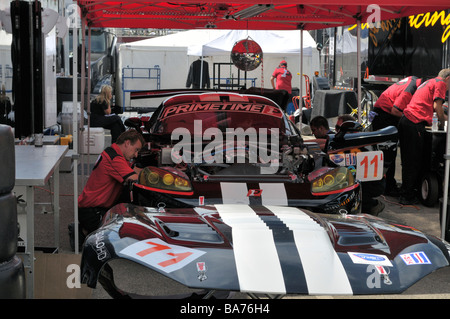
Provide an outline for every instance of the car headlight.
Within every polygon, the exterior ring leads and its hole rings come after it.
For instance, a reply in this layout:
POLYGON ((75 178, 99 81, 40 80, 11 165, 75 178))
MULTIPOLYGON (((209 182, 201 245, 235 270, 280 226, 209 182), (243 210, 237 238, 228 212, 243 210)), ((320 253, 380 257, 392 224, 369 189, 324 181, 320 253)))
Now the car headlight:
POLYGON ((316 173, 313 177, 311 181, 311 193, 318 195, 325 195, 337 193, 341 192, 346 188, 352 187, 355 185, 355 181, 353 175, 346 167, 339 167, 337 168, 330 168, 321 170, 316 173))
POLYGON ((172 168, 168 167, 164 169, 155 167, 146 167, 139 173, 138 183, 146 187, 147 188, 168 193, 181 193, 192 192, 192 187, 190 182, 187 176, 182 172, 176 170, 172 168))

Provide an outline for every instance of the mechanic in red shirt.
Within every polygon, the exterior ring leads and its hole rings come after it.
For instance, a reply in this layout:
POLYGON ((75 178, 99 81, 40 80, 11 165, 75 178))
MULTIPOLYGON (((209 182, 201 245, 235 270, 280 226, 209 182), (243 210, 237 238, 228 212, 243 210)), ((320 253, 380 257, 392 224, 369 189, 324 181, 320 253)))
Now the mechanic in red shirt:
POLYGON ((86 235, 97 229, 106 211, 116 204, 121 196, 124 188, 124 183, 134 180, 137 180, 139 169, 131 167, 131 160, 137 156, 139 151, 143 146, 145 142, 141 134, 133 129, 131 129, 121 134, 117 139, 117 141, 103 151, 97 160, 89 178, 82 192, 78 198, 78 215, 82 233, 79 235, 86 235))
POLYGON ((392 85, 381 94, 374 106, 374 110, 379 115, 375 117, 373 123, 378 116, 382 116, 384 121, 388 121, 390 123, 384 127, 391 125, 397 126, 399 120, 402 115, 404 110, 410 101, 418 86, 422 83, 422 79, 415 76, 410 76, 403 79, 392 85))
POLYGON ((292 87, 291 83, 292 79, 292 75, 291 73, 287 68, 287 62, 284 60, 282 60, 279 65, 274 71, 271 77, 271 82, 273 89, 282 90, 286 90, 290 95, 292 91, 292 87))
POLYGON ((424 141, 425 127, 431 125, 433 113, 436 112, 442 127, 447 117, 444 113, 443 107, 450 80, 450 69, 444 69, 439 72, 438 76, 423 83, 418 87, 410 102, 404 110, 398 125, 401 156, 402 168, 402 181, 401 194, 399 202, 403 205, 412 205, 418 202, 415 192, 418 188, 420 175, 421 171, 424 141))
MULTIPOLYGON (((418 86, 422 83, 422 79, 415 76, 409 76, 388 87, 380 96, 375 103, 373 111, 375 116, 372 122, 372 127, 374 131, 390 126, 394 126, 397 127, 404 110, 410 101, 418 86)), ((400 195, 400 190, 395 179, 397 148, 396 148, 391 152, 384 152, 385 157, 390 159, 390 164, 386 172, 386 183, 384 193, 386 195, 397 197, 400 195)))

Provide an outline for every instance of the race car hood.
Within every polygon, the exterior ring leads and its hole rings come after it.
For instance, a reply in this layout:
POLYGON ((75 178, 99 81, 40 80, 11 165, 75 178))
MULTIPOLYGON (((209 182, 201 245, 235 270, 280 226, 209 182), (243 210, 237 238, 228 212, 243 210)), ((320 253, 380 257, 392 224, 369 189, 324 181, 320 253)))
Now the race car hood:
POLYGON ((236 205, 219 205, 178 209, 165 209, 149 208, 127 204, 118 204, 105 215, 103 226, 89 236, 84 243, 82 258, 82 280, 91 287, 95 287, 101 271, 111 259, 121 258, 131 260, 145 266, 190 288, 197 288, 255 293, 286 294, 333 294, 375 294, 400 293, 428 274, 439 268, 450 265, 449 244, 410 227, 399 225, 370 215, 336 215, 318 214, 292 207, 236 205))

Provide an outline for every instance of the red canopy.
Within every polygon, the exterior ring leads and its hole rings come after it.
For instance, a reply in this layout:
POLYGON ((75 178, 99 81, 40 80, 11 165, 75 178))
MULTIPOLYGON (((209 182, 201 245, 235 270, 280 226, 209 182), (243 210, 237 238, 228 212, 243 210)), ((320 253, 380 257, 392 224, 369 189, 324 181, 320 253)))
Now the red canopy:
POLYGON ((259 2, 255 0, 236 0, 232 3, 225 3, 213 0, 207 3, 188 0, 181 2, 164 2, 132 0, 128 1, 105 1, 77 0, 88 27, 144 28, 175 29, 215 28, 222 29, 277 30, 301 29, 310 30, 355 24, 358 19, 363 23, 369 18, 373 20, 377 7, 380 8, 379 20, 385 20, 450 8, 448 0, 388 0, 376 5, 373 0, 340 0, 304 0, 300 5, 298 1, 291 0, 266 2, 259 2), (253 12, 242 15, 242 10, 249 7, 258 7, 264 13, 257 13, 253 12))

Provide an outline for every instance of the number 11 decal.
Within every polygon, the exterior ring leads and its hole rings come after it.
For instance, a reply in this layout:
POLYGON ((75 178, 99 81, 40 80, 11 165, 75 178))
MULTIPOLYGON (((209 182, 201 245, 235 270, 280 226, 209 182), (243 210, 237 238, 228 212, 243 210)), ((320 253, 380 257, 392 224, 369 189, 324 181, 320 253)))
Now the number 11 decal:
POLYGON ((357 153, 357 162, 356 179, 363 181, 367 181, 380 180, 383 176, 383 166, 384 162, 383 157, 383 151, 373 151, 371 152, 361 152, 357 153))

